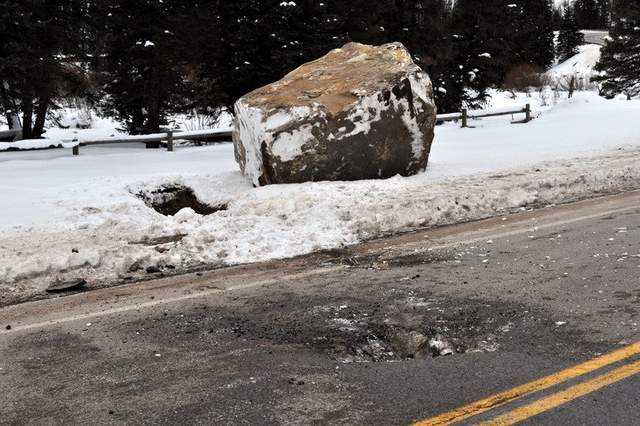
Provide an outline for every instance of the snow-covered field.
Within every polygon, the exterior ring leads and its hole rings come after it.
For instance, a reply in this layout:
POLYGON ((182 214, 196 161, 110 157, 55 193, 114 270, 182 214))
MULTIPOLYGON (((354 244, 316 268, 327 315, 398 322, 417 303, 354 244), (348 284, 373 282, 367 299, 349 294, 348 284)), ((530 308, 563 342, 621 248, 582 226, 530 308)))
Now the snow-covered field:
POLYGON ((0 153, 0 192, 3 204, 0 214, 0 292, 39 292, 57 278, 84 277, 90 282, 107 282, 142 274, 147 266, 172 271, 213 264, 233 264, 293 256, 317 250, 335 248, 390 233, 475 219, 538 204, 557 203, 604 193, 640 188, 640 129, 635 122, 640 115, 640 101, 605 100, 585 91, 551 106, 541 107, 539 98, 494 94, 494 108, 531 102, 539 118, 528 124, 510 125, 510 116, 471 122, 476 128, 460 129, 454 122, 437 128, 429 169, 418 176, 380 181, 314 183, 253 188, 248 178, 242 177, 234 161, 232 144, 181 148, 174 152, 147 150, 140 144, 86 147, 77 158, 68 150, 0 153), (225 205, 228 209, 203 217, 186 208, 174 216, 164 216, 151 209, 135 194, 148 193, 166 184, 192 187, 200 201, 211 205, 225 205))

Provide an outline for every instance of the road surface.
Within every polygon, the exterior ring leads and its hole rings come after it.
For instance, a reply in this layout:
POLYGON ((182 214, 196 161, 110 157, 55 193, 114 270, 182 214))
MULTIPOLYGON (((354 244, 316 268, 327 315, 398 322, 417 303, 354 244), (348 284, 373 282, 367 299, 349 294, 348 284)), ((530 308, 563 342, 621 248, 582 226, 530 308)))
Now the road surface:
POLYGON ((594 44, 604 46, 606 42, 606 38, 609 34, 609 32, 605 30, 583 30, 584 38, 584 44, 594 44))
POLYGON ((0 308, 0 424, 248 424, 426 424, 535 424, 634 425, 640 422, 640 350, 637 321, 640 303, 640 193, 636 192, 374 241, 342 251, 158 280, 0 308))

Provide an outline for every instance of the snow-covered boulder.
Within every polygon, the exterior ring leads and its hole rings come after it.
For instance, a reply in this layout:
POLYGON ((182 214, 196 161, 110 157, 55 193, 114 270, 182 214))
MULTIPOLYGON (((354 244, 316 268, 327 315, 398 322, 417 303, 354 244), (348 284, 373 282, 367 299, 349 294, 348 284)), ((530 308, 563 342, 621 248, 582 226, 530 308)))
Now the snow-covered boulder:
POLYGON ((401 43, 393 43, 376 47, 354 43, 349 43, 319 59, 301 66, 277 82, 254 91, 239 99, 235 106, 235 127, 233 136, 236 159, 244 173, 252 178, 254 185, 330 180, 354 180, 392 177, 399 174, 405 176, 415 174, 426 168, 433 138, 436 113, 431 82, 427 74, 414 63, 409 53, 401 43))

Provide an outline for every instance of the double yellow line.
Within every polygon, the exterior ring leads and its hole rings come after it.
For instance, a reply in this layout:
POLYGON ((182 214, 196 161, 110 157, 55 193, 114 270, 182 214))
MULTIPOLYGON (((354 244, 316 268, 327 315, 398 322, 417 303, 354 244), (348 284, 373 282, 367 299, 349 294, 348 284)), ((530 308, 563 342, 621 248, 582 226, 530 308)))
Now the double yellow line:
MULTIPOLYGON (((414 426, 439 426, 450 425, 483 413, 523 397, 552 387, 567 381, 629 358, 640 353, 640 342, 615 351, 537 380, 527 383, 440 415, 414 424, 414 426)), ((640 360, 610 371, 585 382, 578 384, 513 410, 488 421, 479 424, 483 425, 512 425, 598 390, 604 387, 640 373, 640 360)))

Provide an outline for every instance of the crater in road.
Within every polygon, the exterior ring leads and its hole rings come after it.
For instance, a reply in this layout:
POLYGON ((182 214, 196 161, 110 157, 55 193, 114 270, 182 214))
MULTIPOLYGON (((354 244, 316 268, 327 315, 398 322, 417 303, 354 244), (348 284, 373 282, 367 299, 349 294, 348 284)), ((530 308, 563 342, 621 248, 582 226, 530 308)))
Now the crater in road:
MULTIPOLYGON (((289 293, 250 298, 238 306, 217 307, 211 312, 198 312, 175 320, 177 332, 214 334, 219 341, 234 341, 252 344, 302 347, 324 354, 337 362, 389 362, 461 354, 474 351, 489 352, 504 350, 517 352, 544 351, 555 354, 583 356, 585 352, 595 352, 600 349, 584 340, 584 336, 565 325, 558 327, 559 320, 552 318, 543 311, 532 309, 524 305, 494 301, 440 297, 407 283, 394 288, 372 286, 368 289, 361 288, 356 292, 327 290, 319 294, 303 294, 289 293)), ((412 283, 424 279, 414 275, 412 283)))

